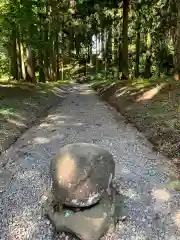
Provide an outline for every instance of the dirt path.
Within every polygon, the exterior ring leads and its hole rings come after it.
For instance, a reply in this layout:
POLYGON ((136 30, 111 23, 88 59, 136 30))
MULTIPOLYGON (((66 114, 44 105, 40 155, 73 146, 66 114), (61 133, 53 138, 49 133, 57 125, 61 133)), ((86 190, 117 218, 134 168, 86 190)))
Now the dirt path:
MULTIPOLYGON (((55 154, 60 147, 68 143, 85 141, 86 142, 93 142, 108 149, 113 154, 116 161, 116 175, 121 178, 121 192, 125 197, 125 208, 124 210, 128 217, 126 221, 119 224, 119 229, 106 239, 123 239, 130 240, 134 239, 139 240, 150 239, 165 239, 169 240, 180 239, 180 194, 174 190, 168 191, 164 189, 168 182, 173 178, 174 171, 173 166, 168 165, 168 161, 162 156, 155 153, 151 150, 151 146, 143 136, 135 129, 130 124, 126 125, 122 116, 114 116, 115 112, 102 102, 98 98, 86 85, 76 85, 72 90, 64 101, 55 109, 51 111, 46 119, 39 126, 35 126, 23 135, 2 157, 9 162, 1 172, 0 185, 1 194, 0 197, 0 239, 5 240, 34 240, 53 239, 53 228, 47 220, 41 218, 41 209, 44 194, 50 186, 49 175, 49 165, 52 154, 55 154)), ((58 235, 56 239, 62 239, 58 235)))

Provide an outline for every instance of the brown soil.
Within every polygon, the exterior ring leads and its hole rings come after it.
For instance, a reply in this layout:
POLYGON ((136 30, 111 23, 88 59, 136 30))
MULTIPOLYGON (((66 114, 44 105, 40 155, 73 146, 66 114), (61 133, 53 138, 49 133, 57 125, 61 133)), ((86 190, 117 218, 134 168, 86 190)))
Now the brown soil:
POLYGON ((21 134, 39 120, 47 114, 48 109, 54 105, 62 99, 64 92, 58 85, 56 86, 52 84, 35 84, 11 82, 0 82, 0 154, 5 150, 10 147, 11 144, 16 141, 21 134))
POLYGON ((154 149, 161 152, 167 156, 172 158, 176 160, 176 162, 180 162, 180 84, 172 80, 168 80, 164 81, 161 78, 157 81, 151 81, 144 83, 144 81, 137 82, 133 83, 129 82, 118 84, 108 87, 108 84, 94 84, 93 87, 97 90, 100 95, 120 112, 132 123, 141 131, 142 131, 145 135, 154 145, 154 149))

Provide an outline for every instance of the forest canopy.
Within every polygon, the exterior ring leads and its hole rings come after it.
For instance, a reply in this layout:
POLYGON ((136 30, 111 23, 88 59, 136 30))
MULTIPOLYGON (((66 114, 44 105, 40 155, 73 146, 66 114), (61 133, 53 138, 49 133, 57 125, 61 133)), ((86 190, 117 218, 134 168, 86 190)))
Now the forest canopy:
POLYGON ((96 70, 103 69, 106 71, 114 71, 117 79, 125 79, 142 76, 149 79, 152 75, 170 75, 179 81, 180 73, 180 2, 177 0, 129 0, 120 1, 74 0, 2 0, 0 4, 0 76, 7 76, 10 78, 21 81, 38 82, 53 81, 65 78, 65 70, 68 69, 70 75, 71 73, 70 69, 77 63, 86 67, 92 65, 96 66, 96 70))

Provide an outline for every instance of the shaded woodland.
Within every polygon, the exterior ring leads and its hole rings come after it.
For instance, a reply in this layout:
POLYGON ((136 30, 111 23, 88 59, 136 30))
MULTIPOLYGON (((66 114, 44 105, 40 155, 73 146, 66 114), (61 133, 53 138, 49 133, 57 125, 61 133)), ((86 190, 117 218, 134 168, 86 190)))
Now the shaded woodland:
POLYGON ((180 4, 177 0, 129 0, 120 1, 74 0, 63 0, 59 1, 55 0, 2 0, 0 4, 0 76, 6 76, 21 81, 37 82, 54 81, 61 79, 66 79, 73 76, 74 70, 79 66, 83 66, 83 72, 86 73, 88 67, 94 66, 96 72, 100 70, 107 72, 111 72, 116 79, 131 79, 141 76, 149 79, 153 74, 158 76, 165 75, 173 76, 177 80, 179 80, 180 74, 180 4))

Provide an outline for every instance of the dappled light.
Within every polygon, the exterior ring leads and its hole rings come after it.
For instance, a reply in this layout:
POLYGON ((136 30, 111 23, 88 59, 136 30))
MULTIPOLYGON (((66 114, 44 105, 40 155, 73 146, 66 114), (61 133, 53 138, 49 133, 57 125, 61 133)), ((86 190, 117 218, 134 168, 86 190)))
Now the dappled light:
POLYGON ((174 217, 174 221, 178 228, 179 230, 180 228, 180 211, 179 211, 174 215, 173 219, 174 217))
POLYGON ((92 90, 86 90, 83 92, 79 94, 81 95, 91 95, 92 94, 92 90))
POLYGON ((47 138, 43 137, 36 137, 34 140, 35 143, 40 144, 46 144, 50 142, 51 141, 47 138))
POLYGON ((152 196, 157 200, 155 201, 164 202, 169 201, 171 197, 169 192, 167 190, 163 189, 155 189, 157 190, 153 191, 152 196))
POLYGON ((114 107, 119 111, 125 115, 139 130, 143 131, 150 141, 155 145, 155 148, 165 153, 164 154, 174 158, 175 157, 179 158, 179 139, 180 131, 179 133, 180 125, 179 115, 180 95, 180 84, 172 79, 168 78, 164 78, 152 77, 152 79, 145 79, 141 78, 133 81, 121 82, 111 87, 109 82, 102 73, 101 78, 107 81, 98 85, 98 81, 93 80, 92 85, 99 93, 106 100, 114 107))
POLYGON ((131 173, 131 172, 128 168, 124 166, 121 172, 122 175, 126 175, 131 173))
POLYGON ((137 201, 140 200, 140 196, 138 192, 135 190, 131 188, 130 188, 125 192, 125 196, 133 201, 137 201))
POLYGON ((115 93, 117 97, 119 97, 123 95, 127 92, 127 89, 125 88, 123 88, 119 90, 115 93))
MULTIPOLYGON (((116 190, 120 197, 119 203, 125 212, 125 216, 104 240, 116 240, 120 239, 137 240, 154 239, 171 240, 180 239, 180 188, 179 184, 180 148, 180 1, 155 0, 137 1, 124 0, 118 1, 67 0, 31 1, 1 0, 0 9, 0 166, 0 240, 49 239, 73 239, 63 234, 57 236, 50 222, 41 215, 42 200, 46 192, 51 188, 50 169, 51 160, 55 157, 61 147, 69 143, 82 142, 93 143, 103 147, 113 154, 116 164, 116 176, 118 180, 116 190), (108 102, 110 106, 102 101, 108 102)), ((59 180, 69 181, 77 174, 75 160, 67 154, 62 162, 58 172, 59 180)), ((96 228, 100 219, 92 221, 87 217, 89 227, 96 228)), ((85 193, 86 189, 82 179, 78 184, 85 193)))
POLYGON ((162 89, 163 89, 166 84, 167 83, 162 83, 161 85, 157 86, 152 89, 149 90, 144 93, 143 94, 142 96, 138 97, 137 101, 136 99, 137 102, 141 101, 145 101, 153 99, 160 91, 162 89))
POLYGON ((71 119, 71 117, 67 115, 66 116, 60 115, 60 116, 57 114, 52 114, 54 115, 50 114, 48 117, 49 121, 53 121, 51 122, 54 123, 54 121, 58 121, 61 120, 59 121, 64 120, 61 122, 64 122, 68 120, 69 119, 71 119))
MULTIPOLYGON (((74 160, 71 155, 70 155, 66 154, 68 155, 63 156, 63 160, 60 162, 56 164, 60 164, 60 166, 58 168, 57 176, 59 176, 59 183, 63 184, 61 185, 66 185, 68 181, 69 182, 73 182, 73 180, 76 176, 77 175, 76 168, 76 164, 74 160)), ((71 187, 70 185, 69 187, 71 187)))
POLYGON ((48 84, 44 85, 40 84, 35 86, 31 84, 25 83, 10 82, 3 85, 2 88, 0 84, 0 117, 1 127, 0 125, 1 136, 0 151, 5 150, 10 146, 11 142, 7 142, 3 143, 3 139, 7 139, 7 137, 11 137, 12 139, 16 139, 19 134, 33 124, 33 121, 38 117, 43 116, 43 114, 47 114, 46 110, 50 107, 52 103, 59 99, 59 95, 56 94, 60 93, 62 95, 64 91, 59 87, 56 87, 52 84, 48 84))

